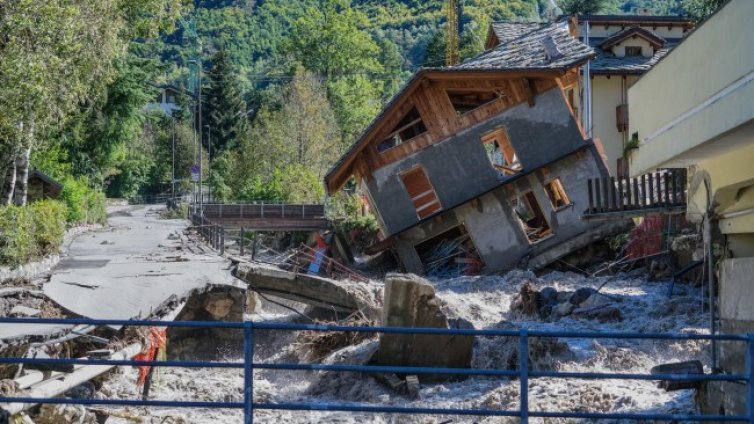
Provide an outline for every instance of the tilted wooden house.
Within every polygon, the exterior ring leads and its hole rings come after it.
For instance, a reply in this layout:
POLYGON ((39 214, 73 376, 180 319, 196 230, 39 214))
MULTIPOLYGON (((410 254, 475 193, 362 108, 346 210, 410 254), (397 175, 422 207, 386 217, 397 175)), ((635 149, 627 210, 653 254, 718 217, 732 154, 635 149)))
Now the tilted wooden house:
POLYGON ((620 223, 595 224, 578 219, 587 201, 586 179, 609 175, 597 145, 586 138, 564 93, 578 82, 578 67, 594 55, 592 49, 576 40, 566 20, 533 29, 460 65, 449 68, 419 70, 325 177, 327 192, 334 193, 354 177, 369 200, 386 237, 376 248, 395 248, 408 272, 442 275, 447 272, 493 272, 520 265, 535 269, 614 231, 620 223))

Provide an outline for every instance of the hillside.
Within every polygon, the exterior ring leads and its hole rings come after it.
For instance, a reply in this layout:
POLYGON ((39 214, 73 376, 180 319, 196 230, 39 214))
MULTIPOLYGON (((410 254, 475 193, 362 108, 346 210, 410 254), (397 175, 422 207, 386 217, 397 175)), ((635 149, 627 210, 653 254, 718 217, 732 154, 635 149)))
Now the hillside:
MULTIPOLYGON (((281 49, 281 43, 287 36, 293 22, 305 15, 307 8, 317 7, 321 0, 194 0, 194 10, 189 17, 194 19, 199 37, 203 45, 204 57, 208 57, 221 46, 226 47, 238 69, 245 88, 250 89, 256 83, 270 82, 270 75, 289 73, 288 64, 281 49)), ((397 50, 401 58, 400 67, 405 77, 418 67, 442 65, 442 46, 432 45, 442 42, 435 36, 444 23, 443 0, 351 0, 353 8, 364 13, 366 18, 363 24, 374 39, 382 44, 383 49, 397 50)), ((488 24, 491 20, 536 21, 554 15, 553 0, 464 0, 462 8, 461 23, 463 30, 464 55, 469 56, 481 51, 488 24)), ((171 68, 170 74, 175 78, 178 66, 182 66, 189 56, 183 28, 179 28, 174 34, 148 44, 148 50, 157 55, 171 68)), ((605 13, 629 13, 639 7, 648 7, 662 14, 679 14, 682 0, 607 0, 605 13)))

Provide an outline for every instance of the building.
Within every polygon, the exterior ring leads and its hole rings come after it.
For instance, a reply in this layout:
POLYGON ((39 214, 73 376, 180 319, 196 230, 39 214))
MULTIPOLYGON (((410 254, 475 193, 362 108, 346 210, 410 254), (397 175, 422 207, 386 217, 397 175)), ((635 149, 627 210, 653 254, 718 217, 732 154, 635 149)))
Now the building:
POLYGON ((422 69, 404 87, 325 177, 326 189, 332 195, 353 177, 366 195, 386 237, 378 246, 382 248, 394 247, 408 272, 441 275, 445 272, 493 272, 520 265, 535 269, 612 232, 622 224, 591 224, 578 219, 586 203, 586 179, 606 176, 608 172, 596 145, 584 135, 564 94, 578 83, 578 67, 594 56, 591 49, 574 38, 566 21, 539 26, 510 43, 500 45, 453 68, 422 69))
POLYGON ((178 87, 168 84, 149 84, 154 86, 159 91, 154 101, 147 104, 146 109, 149 112, 158 112, 160 111, 169 117, 173 116, 175 111, 181 110, 181 107, 178 105, 177 100, 180 95, 181 91, 178 87))
POLYGON ((28 179, 28 184, 27 201, 31 203, 35 201, 47 199, 55 199, 59 198, 63 188, 62 184, 37 169, 33 169, 29 174, 28 179))
MULTIPOLYGON (((731 0, 687 37, 629 89, 630 129, 640 140, 639 147, 629 156, 630 172, 634 175, 659 168, 688 167, 689 183, 687 214, 689 219, 707 224, 705 238, 711 248, 711 234, 720 233, 722 256, 718 268, 718 321, 720 330, 725 333, 754 333, 754 286, 751 277, 754 273, 754 147, 754 55, 750 54, 754 33, 751 18, 754 14, 754 2, 747 0, 731 0)), ((704 408, 710 413, 745 414, 746 385, 729 382, 719 383, 708 383, 702 393, 704 408)), ((716 349, 718 362, 712 365, 724 372, 741 373, 745 369, 744 344, 721 344, 716 349)))
MULTIPOLYGON (((594 49, 596 56, 587 65, 581 67, 581 73, 588 72, 591 78, 588 88, 582 79, 577 86, 567 91, 567 95, 588 136, 599 139, 604 147, 611 176, 627 176, 627 168, 623 160, 624 152, 629 141, 628 122, 627 90, 646 72, 675 46, 694 25, 685 18, 672 16, 632 15, 579 15, 570 20, 572 31, 580 40, 594 49), (587 109, 584 98, 591 98, 587 109)), ((535 23, 517 23, 497 22, 492 24, 485 44, 488 49, 514 40, 529 31, 536 30, 549 24, 535 23)))

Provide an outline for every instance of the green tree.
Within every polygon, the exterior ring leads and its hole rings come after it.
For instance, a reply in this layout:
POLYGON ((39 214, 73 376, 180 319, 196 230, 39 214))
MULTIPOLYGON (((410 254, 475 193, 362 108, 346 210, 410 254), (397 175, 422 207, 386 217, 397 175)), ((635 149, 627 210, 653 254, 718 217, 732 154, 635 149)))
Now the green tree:
POLYGON ((727 2, 727 0, 683 0, 682 7, 685 13, 695 21, 699 22, 711 15, 727 2))
POLYGON ((597 14, 605 7, 605 0, 559 0, 558 4, 565 14, 597 14))
POLYGON ((227 149, 232 148, 240 144, 239 139, 245 136, 247 131, 246 103, 243 99, 237 78, 237 74, 232 65, 228 53, 224 48, 220 48, 212 58, 213 66, 208 74, 209 80, 209 86, 206 92, 204 107, 205 124, 209 126, 209 130, 204 137, 208 137, 211 143, 211 151, 218 154, 227 149))

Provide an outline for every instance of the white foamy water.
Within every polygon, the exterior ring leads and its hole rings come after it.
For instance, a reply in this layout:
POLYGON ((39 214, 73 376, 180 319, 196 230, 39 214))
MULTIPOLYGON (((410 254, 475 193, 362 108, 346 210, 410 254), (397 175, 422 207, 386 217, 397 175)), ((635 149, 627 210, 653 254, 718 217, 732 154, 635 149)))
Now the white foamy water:
MULTIPOLYGON (((521 328, 551 330, 707 333, 707 320, 702 312, 701 291, 684 285, 677 286, 674 297, 667 299, 668 282, 648 282, 642 278, 616 277, 587 278, 568 273, 555 273, 539 278, 528 272, 514 271, 504 276, 467 277, 435 282, 438 297, 444 301, 449 312, 473 323, 476 328, 521 328), (582 287, 597 288, 607 282, 600 292, 611 297, 623 315, 623 321, 607 323, 569 318, 547 321, 510 312, 511 300, 527 280, 537 289, 549 286, 561 291, 573 291, 582 287)), ((255 402, 323 402, 442 408, 469 408, 518 409, 519 381, 504 378, 472 377, 463 381, 437 384, 422 384, 419 400, 410 400, 386 388, 367 375, 352 373, 326 373, 256 370, 254 376, 255 402)), ((707 342, 598 339, 561 339, 542 343, 532 339, 530 349, 534 368, 567 371, 596 372, 648 373, 652 365, 694 359, 709 363, 707 342), (558 347, 556 353, 545 353, 543 348, 558 347)), ((666 392, 650 381, 531 379, 529 397, 530 409, 536 411, 633 412, 695 413, 692 390, 666 392)), ((152 392, 153 399, 236 401, 243 400, 242 370, 218 369, 162 369, 160 382, 152 392)), ((255 412, 255 423, 508 423, 518 419, 498 417, 424 416, 330 412, 289 412, 259 410, 255 412)), ((130 410, 151 422, 212 424, 242 422, 241 411, 151 408, 130 410)), ((299 362, 303 354, 294 334, 259 332, 255 333, 255 362, 299 362)), ((476 368, 506 368, 518 346, 517 339, 477 337, 472 365, 476 368)), ((136 370, 126 368, 105 385, 111 397, 137 398, 136 370)), ((376 348, 376 341, 367 341, 334 353, 323 361, 329 363, 364 363, 376 348)), ((251 316, 255 320, 279 320, 293 317, 274 312, 251 316)), ((574 420, 532 420, 532 422, 570 422, 574 420)), ((125 423, 112 417, 107 423, 125 423)))

